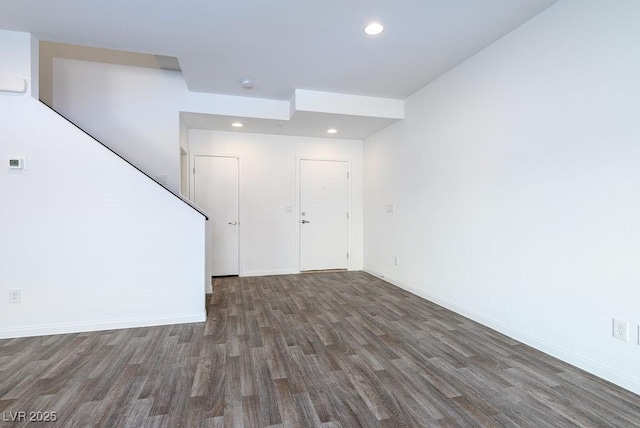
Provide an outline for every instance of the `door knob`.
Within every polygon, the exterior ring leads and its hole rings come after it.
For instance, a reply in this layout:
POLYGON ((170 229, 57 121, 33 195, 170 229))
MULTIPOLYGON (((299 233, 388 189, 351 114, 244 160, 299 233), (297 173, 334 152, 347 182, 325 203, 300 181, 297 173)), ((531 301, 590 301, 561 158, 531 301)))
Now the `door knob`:
POLYGON ((309 223, 311 222, 303 219, 301 222, 303 224, 309 223))
POLYGON ((227 223, 230 225, 237 225, 238 223, 237 221, 233 221, 231 222, 227 223))

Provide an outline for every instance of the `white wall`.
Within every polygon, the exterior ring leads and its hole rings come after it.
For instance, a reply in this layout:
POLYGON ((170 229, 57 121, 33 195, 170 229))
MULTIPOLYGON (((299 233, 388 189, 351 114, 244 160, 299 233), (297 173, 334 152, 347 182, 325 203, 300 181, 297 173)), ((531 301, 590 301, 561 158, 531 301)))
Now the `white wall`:
MULTIPOLYGON (((0 338, 148 325, 203 321, 205 317, 204 289, 204 217, 94 141, 39 102, 28 96, 0 93, 0 158, 3 166, 0 170, 0 235, 2 239, 0 252, 0 338), (21 156, 27 159, 27 171, 11 171, 6 168, 8 157, 21 156), (8 289, 21 288, 22 303, 8 304, 8 289)), ((0 74, 10 71, 20 73, 30 81, 30 69, 12 70, 30 56, 30 38, 0 32, 0 74)))
POLYGON ((181 72, 66 59, 53 58, 53 107, 62 114, 155 179, 166 176, 166 186, 176 193, 180 193, 181 171, 179 151, 180 139, 180 111, 289 120, 289 102, 189 92, 181 72))
POLYGON ((179 122, 177 102, 188 90, 180 72, 55 58, 53 62, 53 105, 55 109, 155 179, 165 176, 167 186, 178 194, 180 190, 179 122))
POLYGON ((37 98, 38 92, 38 83, 32 81, 32 66, 37 70, 38 61, 33 59, 31 53, 31 47, 37 39, 33 38, 30 34, 3 30, 0 30, 0 57, 3 61, 0 64, 0 75, 21 77, 27 82, 25 94, 37 98))
POLYGON ((640 393, 640 347, 637 340, 640 321, 640 149, 640 50, 640 2, 628 1, 563 0, 406 100, 405 120, 365 140, 365 268, 411 290, 630 389, 640 393), (630 342, 612 339, 613 316, 630 321, 630 342), (396 213, 385 214, 385 205, 395 203, 396 213), (393 256, 399 256, 399 266, 393 266, 393 256))
POLYGON ((295 273, 299 273, 297 245, 298 218, 295 211, 296 201, 296 157, 305 157, 349 160, 351 164, 351 240, 349 269, 356 270, 362 269, 362 141, 227 132, 198 130, 189 130, 190 156, 208 154, 227 154, 238 155, 240 159, 240 173, 241 213, 240 224, 241 246, 241 276, 295 273), (294 206, 294 212, 286 213, 286 205, 294 206))
MULTIPOLYGON (((193 137, 185 138, 185 127, 179 116, 180 111, 244 116, 283 120, 289 119, 289 102, 189 92, 183 78, 179 73, 162 70, 55 58, 53 69, 53 98, 54 108, 154 178, 166 177, 167 186, 176 193, 184 190, 181 185, 187 177, 181 174, 180 146, 194 155, 193 137)), ((281 169, 275 172, 277 179, 268 178, 266 182, 249 176, 245 185, 247 192, 243 199, 248 201, 242 212, 249 217, 241 229, 243 236, 241 267, 243 275, 298 272, 295 233, 297 223, 291 221, 295 215, 283 213, 285 205, 295 202, 295 170, 281 169), (279 213, 264 212, 264 207, 251 201, 272 198, 271 209, 277 204, 279 213), (264 220, 273 221, 274 228, 264 229, 264 220), (272 241, 278 242, 276 252, 270 247, 272 241), (256 210, 258 214, 252 219, 250 214, 256 210), (281 190, 283 176, 286 190, 281 190), (267 189, 266 183, 275 184, 267 189), (276 237, 281 231, 285 235, 276 237)), ((354 192, 351 242, 352 250, 351 269, 362 268, 362 142, 358 141, 272 136, 252 136, 230 133, 227 137, 215 139, 206 150, 239 150, 238 154, 243 154, 242 165, 247 165, 248 171, 261 171, 268 176, 272 173, 255 158, 256 154, 279 165, 294 168, 296 155, 321 155, 351 158, 354 178, 354 192)), ((224 133, 203 133, 223 137, 224 133)))

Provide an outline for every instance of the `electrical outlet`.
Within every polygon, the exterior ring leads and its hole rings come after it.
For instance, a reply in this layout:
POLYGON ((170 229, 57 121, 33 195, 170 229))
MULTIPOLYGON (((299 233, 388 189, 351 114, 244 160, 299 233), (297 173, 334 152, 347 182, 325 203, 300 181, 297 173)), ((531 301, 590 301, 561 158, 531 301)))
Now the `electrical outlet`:
POLYGON ((613 337, 624 341, 628 341, 628 322, 623 320, 613 318, 613 337))
POLYGON ((397 256, 395 256, 394 259, 394 265, 397 266, 399 265, 399 261, 397 256))
POLYGON ((9 303, 20 303, 21 299, 21 289, 9 289, 9 303))

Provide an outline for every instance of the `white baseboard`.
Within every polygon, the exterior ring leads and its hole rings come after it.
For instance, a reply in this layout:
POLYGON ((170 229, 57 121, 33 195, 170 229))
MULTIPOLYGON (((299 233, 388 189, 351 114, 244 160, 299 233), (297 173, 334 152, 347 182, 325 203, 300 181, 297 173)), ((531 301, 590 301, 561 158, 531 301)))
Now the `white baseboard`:
POLYGON ((14 328, 0 329, 0 339, 5 339, 21 337, 26 337, 96 331, 131 328, 146 327, 176 324, 197 323, 206 321, 206 313, 203 309, 203 313, 166 317, 135 319, 109 320, 105 321, 85 323, 75 323, 33 326, 14 328))
POLYGON ((289 269, 283 269, 281 270, 275 270, 253 271, 245 271, 240 274, 241 277, 246 277, 265 276, 284 275, 297 274, 301 272, 289 269))
POLYGON ((640 394, 640 381, 615 370, 558 346, 507 325, 501 322, 494 320, 474 311, 437 296, 422 291, 404 282, 387 275, 365 267, 364 271, 417 296, 439 305, 499 332, 509 337, 525 344, 601 378, 613 383, 634 393, 640 394))
MULTIPOLYGON (((275 270, 253 271, 247 271, 243 272, 238 276, 243 277, 269 276, 280 275, 293 275, 303 273, 296 270, 285 269, 280 270, 275 270)), ((349 267, 347 271, 361 271, 364 269, 361 267, 354 267, 356 268, 349 267)))

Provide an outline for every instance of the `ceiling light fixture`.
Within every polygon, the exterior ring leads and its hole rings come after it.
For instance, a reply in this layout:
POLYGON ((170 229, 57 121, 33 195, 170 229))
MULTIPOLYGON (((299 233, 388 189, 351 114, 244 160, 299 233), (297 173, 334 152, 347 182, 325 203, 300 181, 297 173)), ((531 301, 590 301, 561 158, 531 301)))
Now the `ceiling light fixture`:
POLYGON ((250 79, 243 79, 241 82, 242 87, 246 89, 252 89, 254 85, 254 82, 250 79))
POLYGON ((330 129, 329 130, 328 128, 327 133, 331 134, 335 134, 339 131, 337 129, 333 128, 330 129))
POLYGON ((232 122, 232 127, 239 128, 243 127, 243 124, 240 122, 234 122, 233 124, 232 122))
POLYGON ((377 35, 383 32, 385 28, 379 23, 376 22, 368 24, 364 29, 364 32, 368 35, 377 35))

